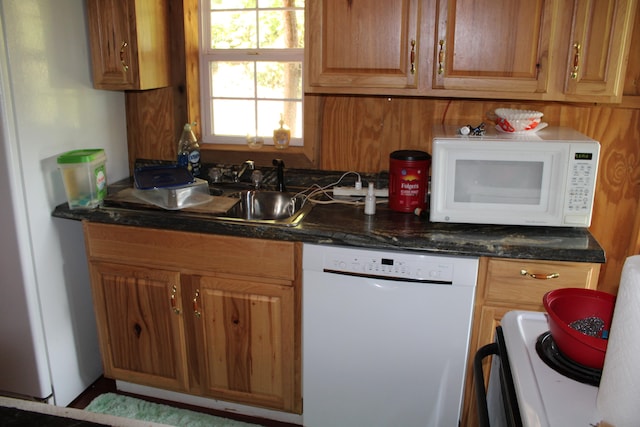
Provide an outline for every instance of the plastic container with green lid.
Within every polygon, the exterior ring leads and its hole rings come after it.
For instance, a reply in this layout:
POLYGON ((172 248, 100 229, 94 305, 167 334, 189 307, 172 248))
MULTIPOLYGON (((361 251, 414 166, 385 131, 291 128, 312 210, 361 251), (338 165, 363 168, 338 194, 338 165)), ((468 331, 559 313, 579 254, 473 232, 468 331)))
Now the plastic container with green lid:
POLYGON ((94 208, 100 205, 107 195, 106 156, 103 149, 78 149, 60 155, 57 160, 58 166, 61 172, 70 209, 87 208, 94 208))

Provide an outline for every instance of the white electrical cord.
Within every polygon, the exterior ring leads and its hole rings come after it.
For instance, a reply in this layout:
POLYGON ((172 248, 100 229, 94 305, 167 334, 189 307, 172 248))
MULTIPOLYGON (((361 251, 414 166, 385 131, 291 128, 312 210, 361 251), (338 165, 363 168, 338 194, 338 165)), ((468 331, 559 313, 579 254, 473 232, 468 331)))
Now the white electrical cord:
POLYGON ((364 203, 363 201, 359 201, 337 200, 333 197, 331 188, 337 186, 347 175, 354 174, 358 177, 355 186, 358 189, 358 183, 360 188, 362 188, 362 183, 360 173, 353 171, 346 172, 335 182, 322 187, 317 184, 315 184, 295 194, 294 197, 302 196, 304 197, 303 204, 308 200, 313 203, 320 204, 334 204, 332 203, 355 205, 360 205, 364 203), (324 195, 331 200, 316 200, 312 198, 321 194, 324 195), (307 196, 305 193, 311 190, 313 190, 307 196))

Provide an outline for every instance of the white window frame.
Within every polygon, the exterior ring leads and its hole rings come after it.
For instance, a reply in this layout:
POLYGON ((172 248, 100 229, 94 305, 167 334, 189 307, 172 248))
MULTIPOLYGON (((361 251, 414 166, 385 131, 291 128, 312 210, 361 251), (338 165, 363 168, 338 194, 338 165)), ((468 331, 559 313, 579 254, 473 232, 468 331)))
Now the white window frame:
MULTIPOLYGON (((302 79, 304 79, 304 48, 278 49, 214 49, 210 47, 211 34, 210 9, 202 4, 209 4, 209 0, 198 0, 198 9, 200 28, 199 58, 201 119, 202 143, 216 145, 220 144, 237 145, 247 145, 246 136, 213 135, 213 130, 211 105, 212 93, 210 73, 210 62, 219 61, 233 61, 244 62, 248 61, 281 62, 298 62, 302 64, 302 79)), ((301 80, 301 106, 300 110, 302 115, 301 126, 304 127, 304 81, 301 80)), ((292 134, 289 146, 304 147, 303 137, 295 137, 292 134)), ((259 135, 264 137, 265 147, 269 146, 273 147, 272 135, 259 135)), ((259 100, 256 93, 257 88, 254 84, 254 98, 236 98, 253 101, 259 100)), ((257 103, 254 103, 256 119, 258 118, 257 103)), ((286 100, 300 101, 299 99, 284 98, 277 101, 286 100)), ((274 123, 274 130, 278 127, 278 123, 274 123)), ((274 10, 272 7, 266 10, 274 10)), ((304 128, 300 132, 304 134, 304 128)))

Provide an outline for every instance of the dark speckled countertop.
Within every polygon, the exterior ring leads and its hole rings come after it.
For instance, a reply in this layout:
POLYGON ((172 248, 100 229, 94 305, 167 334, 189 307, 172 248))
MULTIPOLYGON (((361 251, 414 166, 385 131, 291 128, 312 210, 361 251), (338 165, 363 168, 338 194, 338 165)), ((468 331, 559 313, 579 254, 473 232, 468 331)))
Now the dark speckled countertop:
MULTIPOLYGON (((152 207, 107 206, 88 210, 70 210, 65 202, 54 210, 53 216, 75 220, 86 220, 95 222, 206 233, 323 244, 355 246, 374 249, 418 251, 438 255, 485 256, 512 258, 603 263, 605 259, 604 250, 587 229, 573 228, 508 226, 432 223, 425 217, 391 211, 386 204, 378 204, 376 214, 372 216, 364 215, 364 207, 339 204, 316 205, 299 226, 293 227, 219 221, 211 216, 180 211, 168 211, 152 207)), ((313 181, 323 184, 336 178, 336 173, 316 172, 321 178, 313 181)), ((128 179, 110 186, 109 192, 113 193, 132 184, 128 179)), ((363 176, 363 182, 373 178, 378 181, 378 189, 385 176, 363 176)), ((302 183, 288 172, 288 182, 302 183)))

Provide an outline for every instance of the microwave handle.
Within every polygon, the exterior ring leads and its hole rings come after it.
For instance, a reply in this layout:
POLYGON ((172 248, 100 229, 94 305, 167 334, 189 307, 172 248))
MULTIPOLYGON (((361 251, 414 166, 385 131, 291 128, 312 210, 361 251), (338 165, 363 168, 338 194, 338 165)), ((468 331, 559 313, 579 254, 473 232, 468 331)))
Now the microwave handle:
POLYGON ((491 427, 489 420, 487 401, 484 376, 482 364, 485 358, 492 355, 498 355, 499 351, 497 343, 491 343, 482 347, 476 352, 473 363, 475 391, 477 406, 479 427, 491 427))

